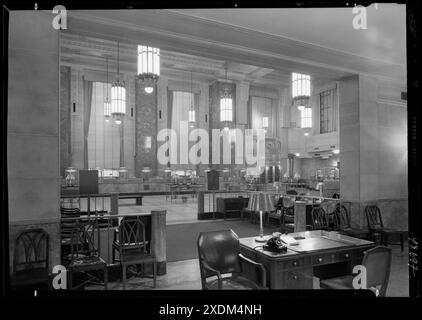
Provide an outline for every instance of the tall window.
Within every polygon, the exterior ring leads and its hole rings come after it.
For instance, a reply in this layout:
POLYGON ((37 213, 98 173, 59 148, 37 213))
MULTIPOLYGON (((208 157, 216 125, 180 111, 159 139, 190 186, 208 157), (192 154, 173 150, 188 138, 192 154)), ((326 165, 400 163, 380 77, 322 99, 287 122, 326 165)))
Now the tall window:
POLYGON ((301 117, 301 127, 304 128, 311 128, 312 126, 312 108, 308 107, 302 107, 304 106, 300 107, 301 117))
POLYGON ((327 133, 332 132, 336 130, 336 119, 337 109, 336 88, 327 90, 320 93, 320 133, 327 133))

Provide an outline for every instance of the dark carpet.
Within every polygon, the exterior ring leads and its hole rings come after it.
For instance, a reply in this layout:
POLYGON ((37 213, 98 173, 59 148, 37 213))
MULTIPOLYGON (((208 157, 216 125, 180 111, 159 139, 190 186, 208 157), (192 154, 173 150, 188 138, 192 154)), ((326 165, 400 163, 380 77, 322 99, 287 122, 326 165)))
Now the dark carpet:
MULTIPOLYGON (((166 246, 167 252, 167 260, 168 262, 192 259, 197 259, 197 249, 196 242, 200 232, 222 230, 232 229, 240 238, 245 237, 259 236, 259 224, 253 224, 249 221, 237 220, 226 220, 224 221, 215 221, 184 224, 168 225, 167 228, 167 242, 166 246)), ((272 232, 279 231, 279 228, 275 227, 264 228, 264 234, 271 234, 272 232)))

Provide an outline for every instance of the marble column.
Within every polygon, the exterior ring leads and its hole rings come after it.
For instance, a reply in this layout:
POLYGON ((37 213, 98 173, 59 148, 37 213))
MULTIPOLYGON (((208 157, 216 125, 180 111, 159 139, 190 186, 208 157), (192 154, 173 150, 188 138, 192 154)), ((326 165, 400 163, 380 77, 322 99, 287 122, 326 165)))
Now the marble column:
POLYGON ((135 173, 136 177, 142 177, 142 168, 147 167, 151 168, 150 176, 155 176, 157 173, 157 139, 156 141, 157 134, 157 86, 154 87, 154 91, 148 95, 145 91, 142 82, 136 81, 135 86, 135 135, 136 139, 135 148, 135 173), (150 138, 151 140, 151 144, 149 147, 145 142, 150 138))
POLYGON ((363 211, 366 204, 376 203, 378 197, 378 164, 377 145, 378 137, 377 133, 378 115, 378 111, 376 99, 377 91, 377 80, 359 75, 343 78, 340 82, 339 102, 340 118, 340 191, 342 199, 352 203, 351 212, 351 221, 353 225, 360 227, 366 226, 366 219, 363 211))

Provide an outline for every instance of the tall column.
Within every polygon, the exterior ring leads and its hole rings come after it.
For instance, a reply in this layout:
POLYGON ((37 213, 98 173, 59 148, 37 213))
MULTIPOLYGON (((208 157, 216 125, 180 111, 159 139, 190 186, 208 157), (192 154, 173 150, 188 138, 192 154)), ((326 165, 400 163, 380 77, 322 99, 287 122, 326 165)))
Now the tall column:
POLYGON ((341 79, 340 84, 339 100, 340 120, 340 192, 343 199, 352 203, 351 216, 352 224, 361 227, 366 226, 366 222, 363 210, 367 204, 376 202, 378 198, 378 111, 376 98, 377 96, 377 80, 364 76, 358 75, 341 79))
POLYGON ((135 88, 135 107, 136 111, 135 132, 136 141, 135 148, 136 152, 135 161, 135 175, 140 178, 141 174, 141 170, 145 167, 149 167, 151 170, 150 176, 155 176, 157 172, 157 160, 156 156, 157 152, 157 86, 155 86, 154 91, 148 95, 144 90, 144 86, 141 81, 136 81, 135 88), (151 138, 151 148, 147 147, 145 143, 148 136, 151 138))
POLYGON ((52 27, 52 16, 50 11, 35 11, 10 11, 9 16, 9 51, 7 135, 8 192, 9 222, 10 264, 13 262, 14 242, 18 233, 27 228, 42 228, 48 233, 50 238, 49 267, 60 264, 59 200, 60 196, 60 146, 59 127, 60 120, 59 105, 59 85, 60 81, 59 58, 59 31, 52 27))

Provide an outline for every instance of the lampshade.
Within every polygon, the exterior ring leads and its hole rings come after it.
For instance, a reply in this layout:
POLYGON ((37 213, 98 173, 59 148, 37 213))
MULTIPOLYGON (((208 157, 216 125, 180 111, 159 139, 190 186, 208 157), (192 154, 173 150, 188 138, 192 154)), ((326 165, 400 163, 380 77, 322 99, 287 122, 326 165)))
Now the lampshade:
POLYGON ((113 85, 111 89, 111 114, 115 117, 122 117, 125 115, 126 111, 126 90, 124 84, 124 82, 120 81, 116 81, 113 85))
POLYGON ((302 97, 310 97, 311 86, 310 85, 310 76, 308 75, 297 73, 292 73, 292 98, 294 99, 302 97))
POLYGON ((104 116, 107 122, 108 122, 109 119, 111 115, 111 104, 107 97, 106 100, 104 102, 104 116))
POLYGON ((115 120, 116 124, 120 124, 126 112, 126 90, 124 81, 121 81, 120 77, 119 66, 119 42, 117 45, 117 78, 116 82, 112 84, 111 91, 111 114, 115 120))
POLYGON ((160 49, 142 45, 138 45, 138 79, 145 83, 145 92, 148 94, 152 93, 154 89, 154 86, 160 75, 160 49))
POLYGON ((223 122, 232 122, 233 120, 233 101, 227 87, 224 90, 223 94, 220 99, 220 121, 223 122))
POLYGON ((271 194, 260 192, 255 192, 251 194, 248 204, 248 208, 247 209, 251 211, 256 211, 269 212, 273 210, 274 210, 275 206, 274 200, 271 194))

